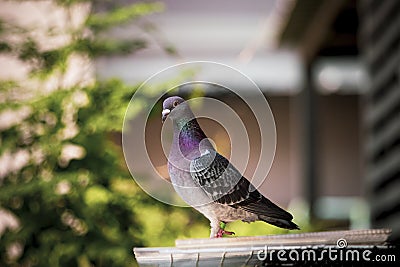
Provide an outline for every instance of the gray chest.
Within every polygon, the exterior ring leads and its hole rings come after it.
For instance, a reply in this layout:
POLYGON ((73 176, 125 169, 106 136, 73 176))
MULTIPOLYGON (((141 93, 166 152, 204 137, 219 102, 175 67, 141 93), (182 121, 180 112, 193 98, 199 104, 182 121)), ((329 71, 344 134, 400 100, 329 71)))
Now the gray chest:
POLYGON ((201 206, 208 204, 212 201, 205 193, 202 188, 197 185, 192 178, 189 171, 187 169, 177 166, 169 162, 168 168, 172 184, 175 190, 182 199, 191 206, 195 208, 201 206))

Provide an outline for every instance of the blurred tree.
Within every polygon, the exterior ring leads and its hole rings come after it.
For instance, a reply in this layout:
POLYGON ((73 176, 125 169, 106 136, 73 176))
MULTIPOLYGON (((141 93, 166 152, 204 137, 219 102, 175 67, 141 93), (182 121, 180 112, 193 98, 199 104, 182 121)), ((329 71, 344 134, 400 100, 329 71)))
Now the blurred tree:
MULTIPOLYGON (((71 14, 76 11, 77 5, 86 5, 90 11, 81 26, 68 28, 69 42, 55 47, 45 48, 30 34, 33 29, 25 29, 5 21, 0 21, 0 52, 14 55, 30 69, 29 81, 8 80, 0 82, 0 113, 11 120, 2 123, 0 130, 0 266, 134 266, 132 247, 150 245, 172 245, 175 238, 189 236, 208 236, 208 224, 202 217, 188 209, 179 209, 162 204, 147 196, 133 181, 125 166, 118 140, 126 107, 136 87, 128 86, 118 80, 99 82, 86 77, 73 83, 65 83, 71 66, 71 58, 79 57, 89 61, 97 57, 131 53, 146 47, 146 40, 133 38, 121 40, 107 38, 105 33, 114 27, 129 23, 142 16, 163 10, 160 3, 137 3, 126 6, 117 6, 111 1, 105 1, 107 8, 102 8, 100 1, 72 0, 56 0, 53 4, 71 14), (50 84, 54 86, 53 90, 41 90, 50 84), (189 226, 191 230, 185 233, 182 228, 189 226)), ((176 53, 169 45, 165 45, 165 53, 176 53)), ((48 29, 50 37, 52 29, 48 29)))

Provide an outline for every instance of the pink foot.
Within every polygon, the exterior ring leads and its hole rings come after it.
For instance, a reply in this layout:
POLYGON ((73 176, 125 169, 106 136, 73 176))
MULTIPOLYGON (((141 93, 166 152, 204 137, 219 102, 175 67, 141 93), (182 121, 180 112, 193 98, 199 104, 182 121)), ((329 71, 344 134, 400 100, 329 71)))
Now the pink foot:
POLYGON ((216 235, 214 236, 217 238, 222 238, 224 234, 225 235, 235 235, 235 233, 230 231, 227 231, 223 229, 219 229, 216 235))

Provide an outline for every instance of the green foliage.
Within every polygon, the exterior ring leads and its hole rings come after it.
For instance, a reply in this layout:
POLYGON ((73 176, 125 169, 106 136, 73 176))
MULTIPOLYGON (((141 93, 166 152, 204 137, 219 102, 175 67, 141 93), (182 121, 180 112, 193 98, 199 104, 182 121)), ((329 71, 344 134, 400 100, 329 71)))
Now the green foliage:
MULTIPOLYGON (((132 251, 133 246, 158 245, 172 245, 176 237, 204 237, 208 235, 208 223, 203 217, 189 209, 182 209, 164 205, 146 195, 134 182, 125 166, 119 142, 124 114, 130 99, 137 87, 129 86, 118 80, 114 79, 109 81, 88 83, 83 86, 78 84, 69 88, 60 87, 51 92, 33 91, 25 81, 0 81, 0 112, 15 112, 17 120, 0 130, 0 159, 9 159, 5 169, 0 171, 0 211, 6 212, 8 217, 18 221, 17 227, 8 226, 0 235, 0 266, 135 266, 132 251), (187 232, 183 227, 191 227, 187 232)), ((118 7, 109 12, 98 14, 93 11, 82 28, 71 31, 71 42, 62 46, 45 50, 29 35, 29 29, 22 29, 5 22, 0 22, 0 33, 3 37, 9 34, 18 34, 22 42, 14 42, 8 38, 1 38, 0 52, 12 54, 31 67, 30 79, 45 83, 56 74, 61 76, 67 71, 69 56, 77 54, 93 58, 100 56, 131 53, 146 46, 145 40, 134 38, 121 41, 106 38, 103 31, 119 25, 124 25, 144 15, 160 11, 163 6, 157 3, 139 3, 124 7, 118 7), (93 34, 89 37, 85 33, 89 28, 93 34)), ((79 1, 73 0, 54 1, 67 10, 79 1)))
POLYGON ((22 149, 28 152, 32 157, 31 161, 21 169, 5 177, 1 186, 0 202, 2 207, 10 211, 18 217, 21 225, 19 230, 6 232, 2 237, 1 248, 1 264, 12 263, 5 252, 11 244, 21 244, 25 247, 22 255, 16 261, 20 263, 29 263, 41 266, 77 266, 77 258, 95 265, 111 266, 126 266, 133 261, 130 249, 134 246, 143 245, 143 240, 137 237, 143 230, 132 208, 139 203, 151 203, 150 199, 141 192, 131 195, 112 186, 116 181, 125 181, 126 185, 136 187, 126 170, 121 167, 120 148, 114 145, 108 133, 121 127, 123 112, 122 108, 128 99, 121 93, 129 90, 118 82, 109 82, 106 87, 96 84, 90 87, 56 91, 50 95, 18 104, 31 107, 31 113, 25 120, 1 133, 3 145, 1 150, 13 153, 22 149), (79 129, 76 135, 66 138, 64 133, 68 124, 65 118, 69 113, 74 115, 73 121, 79 129), (83 154, 72 159, 63 158, 63 150, 70 145, 83 150, 83 154), (89 100, 84 105, 74 102, 77 95, 89 100), (35 153, 42 154, 36 162, 32 160, 35 153))
POLYGON ((135 19, 144 15, 156 12, 159 12, 163 10, 163 5, 160 3, 139 3, 128 6, 119 7, 109 12, 97 14, 95 14, 89 17, 87 25, 95 32, 103 31, 116 26, 123 25, 130 21, 130 20, 135 19))
POLYGON ((146 48, 146 42, 140 39, 134 40, 97 40, 93 41, 89 39, 82 39, 76 42, 76 50, 80 52, 85 53, 92 57, 104 56, 113 55, 116 53, 123 54, 128 54, 140 49, 146 48))

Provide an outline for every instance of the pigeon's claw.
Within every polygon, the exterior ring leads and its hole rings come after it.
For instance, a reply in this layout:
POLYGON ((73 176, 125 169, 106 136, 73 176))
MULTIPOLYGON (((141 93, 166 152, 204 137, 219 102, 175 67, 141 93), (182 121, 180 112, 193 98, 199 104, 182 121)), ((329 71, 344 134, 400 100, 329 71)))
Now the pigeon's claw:
POLYGON ((222 235, 235 235, 235 233, 230 231, 226 231, 226 230, 220 228, 215 236, 216 238, 220 238, 224 236, 222 235))

